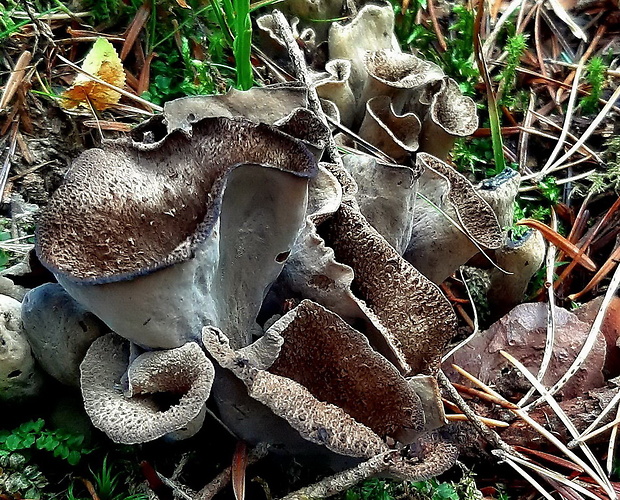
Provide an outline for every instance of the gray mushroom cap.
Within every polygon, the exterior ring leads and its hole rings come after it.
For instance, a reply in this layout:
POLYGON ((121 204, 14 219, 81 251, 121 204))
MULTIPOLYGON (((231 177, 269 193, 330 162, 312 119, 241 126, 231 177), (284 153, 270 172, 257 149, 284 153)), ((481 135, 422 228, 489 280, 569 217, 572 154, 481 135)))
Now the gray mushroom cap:
POLYGON ((404 256, 410 262, 434 283, 440 283, 482 249, 496 249, 502 245, 502 233, 493 209, 481 197, 470 182, 453 168, 437 158, 425 153, 418 153, 417 161, 424 170, 419 182, 418 190, 426 199, 419 199, 415 209, 412 237, 404 256))
MULTIPOLYGON (((89 150, 79 157, 44 212, 37 228, 37 250, 42 262, 56 274, 58 280, 76 300, 98 316, 114 331, 144 348, 174 348, 198 337, 204 324, 218 324, 228 330, 237 348, 248 344, 266 290, 280 272, 305 217, 308 181, 317 173, 316 159, 301 142, 270 126, 241 119, 207 118, 193 125, 191 135, 176 130, 154 144, 123 141, 104 144, 102 149, 89 150)), ((294 120, 283 125, 300 133, 305 121, 296 130, 294 120)))
POLYGON ((279 355, 268 371, 294 380, 306 387, 317 399, 337 405, 358 421, 368 426, 381 437, 418 433, 423 429, 424 419, 419 398, 395 367, 382 356, 372 349, 367 339, 337 316, 318 304, 305 300, 271 327, 284 339, 279 355))
POLYGON ((349 81, 351 89, 356 99, 360 98, 367 77, 364 62, 367 51, 375 51, 381 49, 388 49, 399 50, 399 45, 394 33, 394 12, 391 5, 382 6, 367 4, 360 10, 352 21, 346 24, 332 23, 329 31, 328 42, 330 58, 335 59, 347 59, 351 61, 351 75, 349 81))
POLYGON ((157 143, 151 144, 122 141, 106 143, 102 149, 89 149, 75 161, 62 184, 42 214, 37 227, 37 254, 47 267, 75 282, 99 284, 134 278, 191 258, 197 245, 209 237, 215 227, 228 175, 240 165, 251 164, 266 166, 304 178, 316 175, 316 162, 307 150, 288 136, 266 125, 255 124, 242 119, 210 118, 195 125, 190 136, 179 131, 173 132, 157 143))
POLYGON ((359 131, 360 137, 368 141, 397 162, 402 162, 419 148, 418 139, 421 128, 420 120, 414 113, 399 114, 395 112, 390 96, 381 95, 371 98, 366 104, 366 112, 359 131))
POLYGON ((113 441, 126 444, 134 444, 154 440, 167 434, 179 431, 199 417, 210 392, 214 374, 213 366, 197 343, 190 342, 176 349, 143 353, 129 364, 129 342, 114 334, 109 334, 97 339, 90 347, 81 366, 81 387, 86 411, 96 427, 104 431, 113 441), (121 387, 126 375, 130 389, 125 394, 121 387), (169 401, 162 400, 164 394, 170 397, 169 401))
POLYGON ((420 136, 420 150, 433 155, 441 159, 446 159, 455 142, 457 137, 466 137, 474 133, 478 126, 478 120, 476 104, 470 97, 463 95, 456 81, 447 78, 442 81, 441 89, 433 96, 429 111, 425 118, 420 136))

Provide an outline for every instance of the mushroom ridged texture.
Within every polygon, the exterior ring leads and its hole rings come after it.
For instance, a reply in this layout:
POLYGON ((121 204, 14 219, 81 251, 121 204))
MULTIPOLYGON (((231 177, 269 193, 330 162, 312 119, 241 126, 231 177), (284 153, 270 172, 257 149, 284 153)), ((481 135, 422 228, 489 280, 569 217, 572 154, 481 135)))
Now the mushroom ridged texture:
POLYGON ((456 319, 449 303, 438 288, 401 257, 367 221, 361 213, 343 204, 333 217, 319 228, 319 232, 334 251, 336 260, 351 267, 355 275, 351 287, 354 294, 363 300, 393 336, 404 355, 412 373, 434 373, 438 367, 442 351, 456 332, 456 319))
POLYGON ((298 141, 268 125, 253 123, 243 119, 209 118, 194 125, 192 135, 179 131, 173 132, 160 141, 152 144, 123 141, 105 143, 101 149, 89 149, 75 161, 63 184, 56 192, 41 216, 37 230, 37 249, 39 257, 47 267, 73 281, 97 284, 133 278, 191 258, 196 245, 210 235, 218 215, 218 208, 229 172, 241 164, 253 164, 270 167, 302 177, 313 177, 316 173, 316 161, 309 151, 298 141))
POLYGON ((81 388, 86 411, 95 426, 105 432, 113 441, 126 444, 135 444, 153 440, 181 429, 198 417, 210 393, 215 369, 197 343, 190 342, 179 348, 163 351, 144 352, 129 365, 129 343, 115 334, 108 334, 96 340, 89 349, 81 365, 81 388), (121 388, 126 371, 131 397, 126 397, 121 388))
MULTIPOLYGON (((371 348, 366 337, 352 328, 339 317, 316 303, 305 300, 286 316, 294 317, 279 333, 284 339, 279 356, 268 371, 294 380, 304 386, 318 399, 340 407, 358 421, 368 426, 382 437, 393 436, 401 429, 421 431, 424 421, 420 400, 417 395, 392 364, 371 348)), ((279 328, 278 322, 271 328, 279 328)))

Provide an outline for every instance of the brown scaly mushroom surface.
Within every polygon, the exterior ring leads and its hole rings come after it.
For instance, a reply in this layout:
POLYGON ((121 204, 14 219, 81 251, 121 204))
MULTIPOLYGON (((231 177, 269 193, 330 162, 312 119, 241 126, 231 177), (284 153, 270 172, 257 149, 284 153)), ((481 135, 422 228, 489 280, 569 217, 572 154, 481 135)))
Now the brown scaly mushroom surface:
POLYGON ((316 174, 316 164, 310 153, 288 136, 266 125, 252 123, 243 119, 211 118, 194 125, 191 137, 181 132, 174 132, 158 143, 151 144, 122 141, 108 143, 101 149, 89 149, 75 161, 64 182, 43 212, 37 228, 37 251, 42 263, 73 280, 88 283, 104 283, 142 275, 190 258, 196 245, 212 232, 216 216, 214 212, 224 189, 226 175, 239 164, 263 165, 308 178, 316 174), (101 165, 114 164, 114 177, 101 165))
POLYGON ((173 432, 181 430, 199 416, 209 395, 214 376, 213 366, 199 346, 191 342, 173 350, 147 352, 140 355, 130 365, 129 358, 129 342, 114 334, 108 334, 94 341, 81 364, 81 386, 85 408, 94 425, 105 432, 113 441, 126 444, 135 444, 153 440, 173 432), (127 373, 129 398, 121 389, 125 373, 127 373))
POLYGON ((359 212, 343 204, 333 217, 321 226, 319 232, 335 253, 336 260, 351 267, 355 275, 352 284, 352 291, 360 297, 377 316, 393 337, 393 341, 402 351, 413 374, 432 373, 438 368, 441 354, 447 343, 455 335, 456 321, 450 304, 437 287, 401 257, 367 221, 359 212))
MULTIPOLYGON (((246 386, 248 396, 266 407, 275 415, 283 419, 281 425, 292 426, 306 441, 323 446, 335 453, 351 457, 369 458, 386 450, 387 446, 370 428, 358 422, 339 407, 317 399, 302 385, 288 378, 257 368, 252 360, 231 349, 227 338, 217 328, 207 327, 203 329, 203 343, 207 351, 221 367, 228 370, 246 386)), ((272 431, 274 429, 263 429, 263 432, 272 431)))
POLYGON ((452 167, 435 157, 425 153, 418 153, 417 162, 424 170, 419 182, 419 192, 427 199, 420 199, 415 208, 412 237, 404 257, 434 283, 440 283, 482 249, 496 249, 502 245, 502 232, 493 209, 489 205, 476 191, 472 184, 452 167))
POLYGON ((371 348, 366 338, 334 314, 321 306, 305 299, 294 309, 272 326, 285 339, 279 354, 269 371, 296 381, 308 389, 317 399, 331 403, 341 408, 358 421, 370 427, 381 437, 395 436, 400 432, 419 432, 423 429, 424 418, 419 398, 393 365, 371 348))

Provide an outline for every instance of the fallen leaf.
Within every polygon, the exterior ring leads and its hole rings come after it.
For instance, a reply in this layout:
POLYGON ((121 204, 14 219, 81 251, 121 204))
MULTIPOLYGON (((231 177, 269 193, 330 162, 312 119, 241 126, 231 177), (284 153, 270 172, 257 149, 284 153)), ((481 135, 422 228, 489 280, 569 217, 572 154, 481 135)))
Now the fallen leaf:
POLYGON ((103 110, 119 102, 121 94, 109 86, 91 79, 94 77, 116 87, 123 87, 125 80, 125 74, 121 60, 112 44, 104 38, 98 38, 87 55, 82 66, 83 73, 79 73, 76 77, 73 85, 66 91, 62 95, 61 105, 66 109, 70 109, 81 106, 89 108, 91 106, 97 110, 103 110))

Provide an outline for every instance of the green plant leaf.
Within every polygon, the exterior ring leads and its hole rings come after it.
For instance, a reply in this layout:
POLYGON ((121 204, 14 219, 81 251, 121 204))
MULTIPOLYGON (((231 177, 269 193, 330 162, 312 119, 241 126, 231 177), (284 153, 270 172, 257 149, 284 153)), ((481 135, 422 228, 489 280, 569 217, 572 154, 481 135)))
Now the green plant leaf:
POLYGON ((61 443, 60 443, 54 448, 53 455, 53 456, 58 458, 67 459, 69 455, 70 451, 66 445, 61 443))
MULTIPOLYGON (((44 419, 38 419, 38 420, 26 422, 19 426, 18 431, 25 433, 37 433, 41 432, 45 424, 44 419)), ((0 233, 0 241, 4 239, 1 236, 4 233, 0 233)))
POLYGON ((25 448, 29 448, 33 446, 37 437, 33 434, 29 434, 23 437, 23 447, 25 448))
POLYGON ((80 435, 76 434, 77 435, 70 435, 66 441, 66 445, 71 448, 75 449, 79 447, 84 443, 84 439, 85 439, 84 435, 80 435))
POLYGON ((15 434, 10 434, 12 435, 8 436, 5 442, 5 445, 8 450, 13 451, 20 449, 24 446, 21 445, 23 444, 22 439, 21 437, 15 434))
POLYGON ((73 466, 77 465, 80 462, 81 458, 81 454, 74 450, 72 452, 71 450, 66 458, 66 459, 69 464, 73 466))

